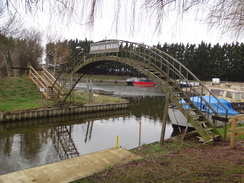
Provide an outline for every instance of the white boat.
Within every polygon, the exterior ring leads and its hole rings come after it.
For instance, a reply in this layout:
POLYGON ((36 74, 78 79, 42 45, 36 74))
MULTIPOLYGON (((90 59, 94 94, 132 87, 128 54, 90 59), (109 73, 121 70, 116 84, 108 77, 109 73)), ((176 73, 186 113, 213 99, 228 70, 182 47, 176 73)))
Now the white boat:
MULTIPOLYGON (((168 112, 169 118, 172 123, 173 127, 181 127, 186 128, 184 127, 193 128, 193 126, 189 123, 188 122, 186 118, 181 112, 178 108, 172 107, 171 106, 168 110, 168 112)), ((201 97, 190 97, 191 101, 200 109, 200 105, 201 107, 201 111, 207 115, 211 123, 212 121, 212 115, 213 111, 207 107, 204 103, 200 104, 201 99, 199 98, 201 97)), ((216 111, 218 111, 218 115, 225 115, 225 109, 222 107, 218 105, 217 100, 213 97, 207 96, 203 96, 204 99, 209 102, 212 108, 216 111)), ((218 100, 222 102, 228 110, 228 116, 231 116, 239 114, 239 112, 238 112, 233 109, 228 101, 224 99, 218 98, 218 100)), ((220 121, 217 121, 217 124, 214 124, 218 126, 224 125, 224 123, 220 121)), ((189 108, 189 105, 185 105, 185 108, 189 108)), ((181 103, 185 103, 184 99, 183 101, 182 99, 181 103)))
MULTIPOLYGON (((244 110, 244 91, 232 89, 227 88, 209 87, 208 86, 209 91, 217 97, 224 99, 230 102, 233 108, 236 110, 240 111, 244 110)), ((205 91, 204 90, 204 94, 207 96, 209 96, 209 93, 205 91)))

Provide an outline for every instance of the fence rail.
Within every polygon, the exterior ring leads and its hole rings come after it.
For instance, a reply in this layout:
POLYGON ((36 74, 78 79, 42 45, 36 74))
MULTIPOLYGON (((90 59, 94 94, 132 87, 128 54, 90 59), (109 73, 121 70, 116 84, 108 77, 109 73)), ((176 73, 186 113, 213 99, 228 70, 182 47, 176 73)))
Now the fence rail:
POLYGON ((244 121, 244 115, 239 115, 237 116, 236 116, 229 118, 229 123, 230 121, 231 125, 230 133, 228 133, 228 136, 230 136, 230 146, 231 148, 235 148, 236 141, 236 137, 239 135, 244 135, 244 127, 236 127, 236 123, 240 121, 244 121))

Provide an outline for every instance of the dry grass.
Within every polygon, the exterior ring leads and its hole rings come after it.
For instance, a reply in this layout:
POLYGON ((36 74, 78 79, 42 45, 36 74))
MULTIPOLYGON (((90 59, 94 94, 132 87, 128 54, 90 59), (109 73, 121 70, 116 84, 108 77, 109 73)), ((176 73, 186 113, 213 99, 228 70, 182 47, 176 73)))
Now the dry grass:
POLYGON ((191 137, 191 139, 180 141, 171 141, 163 146, 161 146, 157 143, 142 146, 142 147, 132 150, 135 153, 145 158, 142 160, 134 161, 127 164, 110 168, 103 172, 93 176, 75 182, 103 183, 102 182, 110 183, 123 182, 127 183, 128 182, 148 183, 153 182, 217 182, 235 182, 240 183, 244 181, 244 167, 243 169, 244 161, 243 156, 244 154, 243 147, 239 146, 235 149, 231 149, 228 142, 218 142, 215 146, 202 144, 197 141, 195 137, 191 137))

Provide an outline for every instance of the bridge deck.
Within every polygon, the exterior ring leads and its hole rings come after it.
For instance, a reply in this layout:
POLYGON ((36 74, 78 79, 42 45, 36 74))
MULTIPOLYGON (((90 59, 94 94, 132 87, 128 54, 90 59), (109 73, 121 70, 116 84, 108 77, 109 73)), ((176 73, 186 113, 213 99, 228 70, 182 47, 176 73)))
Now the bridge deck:
POLYGON ((85 155, 78 157, 65 160, 36 167, 15 172, 2 175, 0 175, 0 183, 5 183, 9 182, 14 183, 25 182, 38 182, 36 183, 50 182, 54 183, 69 182, 73 181, 92 175, 101 171, 116 164, 121 164, 126 163, 133 160, 140 159, 141 157, 121 148, 117 149, 113 148, 110 149, 85 155))

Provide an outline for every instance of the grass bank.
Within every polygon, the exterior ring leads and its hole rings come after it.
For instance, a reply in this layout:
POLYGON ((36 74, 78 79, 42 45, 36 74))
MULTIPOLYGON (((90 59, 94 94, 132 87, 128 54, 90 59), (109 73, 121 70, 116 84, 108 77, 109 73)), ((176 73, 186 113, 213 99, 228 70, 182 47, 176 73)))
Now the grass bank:
MULTIPOLYGON (((48 100, 46 100, 36 88, 36 86, 27 78, 29 77, 13 77, 15 78, 10 78, 0 79, 0 112, 8 113, 7 112, 22 110, 40 108, 55 105, 52 101, 48 100)), ((94 103, 115 102, 125 101, 121 99, 113 97, 98 95, 94 95, 94 103)), ((88 99, 89 95, 85 92, 81 91, 75 91, 74 94, 74 98, 71 102, 84 103, 88 103, 88 99)))
POLYGON ((244 153, 243 148, 239 146, 235 149, 229 148, 229 142, 220 141, 215 144, 215 146, 199 143, 198 139, 195 137, 182 141, 180 135, 174 138, 169 140, 162 147, 157 143, 147 145, 131 150, 134 153, 144 158, 142 160, 134 161, 127 164, 114 166, 113 168, 109 167, 104 171, 100 173, 87 178, 75 181, 75 183, 109 183, 122 182, 126 183, 128 182, 143 183, 184 182, 205 183, 216 182, 220 183, 225 182, 234 182, 239 183, 243 182, 244 169, 243 168, 244 162, 243 157, 244 153))

